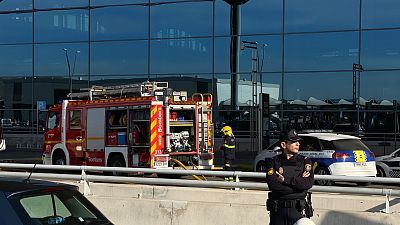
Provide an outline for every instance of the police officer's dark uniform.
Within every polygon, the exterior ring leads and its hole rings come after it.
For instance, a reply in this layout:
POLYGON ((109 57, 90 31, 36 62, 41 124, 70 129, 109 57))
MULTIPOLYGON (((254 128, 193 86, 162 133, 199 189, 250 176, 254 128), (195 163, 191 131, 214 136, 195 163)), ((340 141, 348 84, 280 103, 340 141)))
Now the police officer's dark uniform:
MULTIPOLYGON (((294 144, 300 140, 301 140, 294 129, 281 134, 280 139, 282 153, 272 158, 272 159, 267 165, 267 174, 266 174, 268 186, 270 191, 268 195, 267 206, 267 210, 270 211, 270 225, 293 225, 298 220, 303 217, 308 217, 313 216, 305 212, 306 207, 310 211, 311 203, 305 201, 308 191, 312 186, 314 181, 314 177, 310 159, 294 152, 292 157, 288 159, 282 146, 282 142, 285 142, 285 145, 294 144), (304 173, 309 175, 305 177, 304 173), (281 176, 283 176, 283 181, 281 176)), ((297 143, 297 150, 300 145, 297 143)))

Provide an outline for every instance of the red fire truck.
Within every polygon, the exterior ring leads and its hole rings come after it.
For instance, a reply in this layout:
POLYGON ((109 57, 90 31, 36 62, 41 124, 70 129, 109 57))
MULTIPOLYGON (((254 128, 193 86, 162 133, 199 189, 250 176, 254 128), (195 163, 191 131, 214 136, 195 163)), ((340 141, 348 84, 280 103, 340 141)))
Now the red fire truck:
POLYGON ((174 91, 168 88, 168 82, 143 82, 145 83, 109 87, 95 86, 84 92, 68 94, 70 98, 75 100, 66 100, 49 108, 46 126, 47 130, 44 135, 43 154, 43 164, 58 165, 79 165, 125 167, 172 168, 179 166, 174 163, 178 160, 191 169, 213 169, 213 162, 214 156, 213 149, 212 94, 195 94, 189 99, 186 91, 174 91))

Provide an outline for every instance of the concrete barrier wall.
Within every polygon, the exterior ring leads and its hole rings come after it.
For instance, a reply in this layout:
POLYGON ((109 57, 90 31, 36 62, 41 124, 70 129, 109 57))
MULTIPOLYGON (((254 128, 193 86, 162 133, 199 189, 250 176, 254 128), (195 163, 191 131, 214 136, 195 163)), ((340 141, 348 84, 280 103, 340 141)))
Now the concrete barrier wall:
MULTIPOLYGON (((242 225, 246 224, 257 225, 264 225, 269 224, 269 215, 265 209, 266 191, 244 190, 237 191, 233 190, 198 188, 170 187, 123 184, 112 184, 90 183, 92 194, 87 198, 93 203, 116 225, 147 225, 151 224, 180 225, 224 225, 242 225)), ((312 220, 318 225, 400 225, 400 199, 396 198, 391 200, 391 213, 387 214, 382 212, 385 208, 385 196, 362 196, 335 194, 313 193, 313 201, 315 214, 312 220)), ((81 191, 83 191, 82 185, 79 183, 81 191)))

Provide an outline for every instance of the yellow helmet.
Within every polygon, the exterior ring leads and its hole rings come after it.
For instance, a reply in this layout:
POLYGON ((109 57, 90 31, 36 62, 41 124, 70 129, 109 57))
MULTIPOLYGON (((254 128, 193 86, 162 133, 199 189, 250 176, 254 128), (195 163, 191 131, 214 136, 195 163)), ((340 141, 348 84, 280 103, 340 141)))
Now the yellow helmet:
POLYGON ((229 126, 224 126, 221 130, 221 132, 225 135, 231 135, 233 132, 231 127, 229 126))

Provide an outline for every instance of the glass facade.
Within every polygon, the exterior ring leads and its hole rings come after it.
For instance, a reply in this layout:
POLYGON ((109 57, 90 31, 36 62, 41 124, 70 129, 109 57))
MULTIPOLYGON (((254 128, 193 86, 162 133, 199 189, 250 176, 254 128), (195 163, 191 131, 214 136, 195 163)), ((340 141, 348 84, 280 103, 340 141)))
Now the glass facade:
MULTIPOLYGON (((190 90, 190 94, 196 92, 213 92, 216 124, 221 124, 227 120, 241 118, 259 101, 252 103, 252 94, 266 93, 270 95, 270 112, 279 115, 279 122, 272 127, 276 130, 293 126, 297 128, 324 129, 331 122, 300 125, 291 116, 294 110, 307 113, 311 110, 325 110, 321 104, 311 103, 310 99, 318 99, 337 110, 339 99, 352 103, 344 108, 359 114, 362 109, 365 114, 373 105, 377 111, 381 103, 400 99, 400 93, 396 90, 400 83, 400 45, 397 41, 400 37, 400 3, 395 0, 329 0, 325 1, 309 0, 250 0, 239 6, 232 6, 222 0, 20 0, 2 0, 0 6, 0 118, 10 118, 17 124, 37 122, 36 101, 46 101, 47 106, 57 103, 68 94, 71 78, 74 91, 94 85, 116 84, 154 80, 171 81, 172 88, 190 90), (232 37, 238 37, 238 46, 241 41, 258 43, 256 53, 248 48, 237 48, 237 65, 231 64, 235 44, 232 37), (238 93, 237 105, 232 107, 230 78, 234 66, 238 73, 237 89, 238 93), (364 70, 360 73, 353 71, 353 64, 361 64, 364 70), (357 95, 369 103, 354 100, 357 95), (254 74, 254 61, 258 70, 254 74)), ((335 123, 354 123, 355 117, 347 119, 339 115, 335 123)), ((369 124, 365 115, 362 122, 358 117, 357 122, 369 124)), ((392 104, 391 110, 398 111, 392 104)))

